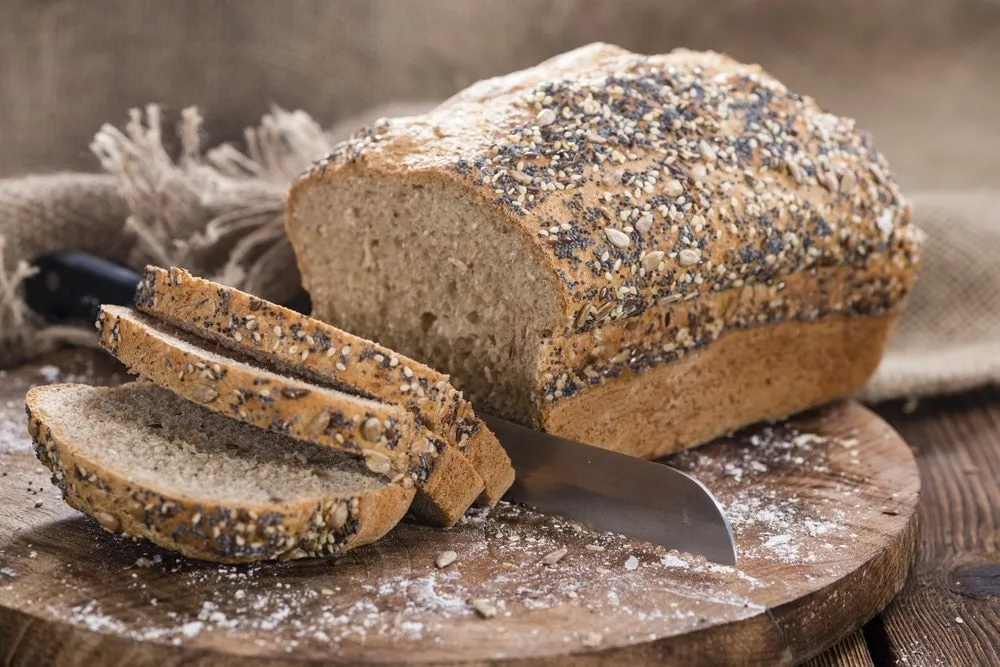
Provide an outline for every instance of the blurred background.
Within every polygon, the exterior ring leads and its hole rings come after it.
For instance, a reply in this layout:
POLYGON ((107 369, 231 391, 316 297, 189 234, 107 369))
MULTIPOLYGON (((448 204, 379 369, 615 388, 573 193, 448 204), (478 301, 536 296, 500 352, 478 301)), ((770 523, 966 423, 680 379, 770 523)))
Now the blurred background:
POLYGON ((161 101, 171 113, 196 104, 206 117, 207 143, 239 138, 245 126, 256 124, 271 103, 306 110, 326 127, 388 101, 438 101, 476 80, 534 64, 554 54, 598 39, 641 52, 664 52, 679 46, 724 51, 740 60, 758 62, 797 92, 813 95, 827 110, 856 117, 871 132, 907 188, 995 187, 1000 179, 1000 3, 993 0, 451 0, 28 0, 0 1, 0 177, 63 169, 98 169, 87 145, 102 122, 124 123, 128 107, 161 101))

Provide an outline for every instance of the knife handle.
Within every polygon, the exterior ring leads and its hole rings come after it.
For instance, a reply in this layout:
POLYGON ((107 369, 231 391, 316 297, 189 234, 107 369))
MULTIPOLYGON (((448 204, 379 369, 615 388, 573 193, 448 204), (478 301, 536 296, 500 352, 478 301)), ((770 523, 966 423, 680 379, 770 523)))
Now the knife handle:
MULTIPOLYGON (((49 323, 87 322, 92 323, 96 320, 101 304, 131 306, 141 276, 134 271, 98 257, 78 251, 50 252, 36 257, 32 263, 39 270, 24 281, 23 289, 25 302, 30 309, 42 315, 49 323)), ((307 292, 302 288, 297 294, 282 305, 307 316, 311 311, 311 302, 307 292)))
POLYGON ((122 305, 131 305, 141 276, 132 270, 86 253, 71 251, 42 254, 31 262, 39 270, 24 281, 23 291, 26 304, 32 310, 40 314, 50 323, 60 323, 86 321, 91 323, 95 321, 101 304, 122 305))

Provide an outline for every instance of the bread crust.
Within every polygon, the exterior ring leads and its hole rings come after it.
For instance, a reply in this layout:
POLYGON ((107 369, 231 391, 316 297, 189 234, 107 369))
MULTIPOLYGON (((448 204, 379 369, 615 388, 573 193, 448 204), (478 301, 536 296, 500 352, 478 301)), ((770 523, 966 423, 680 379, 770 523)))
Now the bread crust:
POLYGON ((373 342, 232 288, 194 276, 182 269, 173 267, 168 270, 149 266, 136 292, 136 307, 185 330, 262 360, 281 364, 282 368, 320 382, 332 383, 347 392, 358 393, 411 410, 436 435, 463 452, 485 483, 481 501, 494 505, 513 483, 514 471, 509 459, 496 437, 474 413, 472 406, 450 382, 448 376, 373 342))
POLYGON ((672 364, 663 364, 636 374, 624 373, 572 401, 554 402, 544 416, 549 429, 569 438, 646 458, 656 458, 719 438, 751 422, 784 419, 796 413, 846 395, 865 382, 878 365, 887 339, 899 317, 894 313, 870 317, 833 316, 810 322, 785 322, 727 332, 711 345, 690 353, 672 364))
MULTIPOLYGON (((869 136, 850 120, 824 113, 811 98, 796 95, 756 65, 744 65, 720 54, 678 50, 666 55, 643 56, 598 43, 562 55, 524 71, 478 83, 423 116, 379 121, 338 147, 294 183, 289 196, 287 226, 307 289, 324 282, 302 258, 310 239, 296 204, 312 192, 362 178, 375 185, 388 180, 441 188, 442 196, 467 198, 483 209, 483 219, 519 236, 529 248, 522 261, 541 266, 556 305, 552 335, 542 338, 537 378, 523 391, 534 399, 532 414, 507 416, 565 436, 587 432, 587 442, 633 453, 638 447, 602 417, 601 407, 627 383, 633 416, 663 409, 663 398, 652 391, 676 364, 689 369, 726 335, 737 338, 754 327, 765 333, 843 317, 891 322, 913 284, 924 236, 911 222, 911 209, 869 136)), ((867 348, 866 360, 809 395, 815 404, 857 390, 875 368, 870 359, 881 352, 888 326, 871 325, 877 335, 857 343, 867 348)), ((679 414, 658 417, 676 426, 667 439, 692 445, 679 414)), ((839 353, 840 341, 823 338, 812 349, 839 353)), ((716 390, 709 387, 699 400, 703 409, 711 406, 716 390)), ((769 416, 736 409, 746 423, 769 416)), ((313 306, 321 317, 330 308, 320 300, 313 306)), ((809 362, 789 362, 790 372, 809 362)), ((764 405, 747 396, 746 405, 764 405)))
MULTIPOLYGON (((31 389, 26 396, 28 427, 38 459, 52 471, 53 482, 59 486, 66 503, 93 518, 108 532, 142 538, 191 558, 228 563, 327 556, 376 541, 398 523, 409 508, 414 495, 413 484, 391 483, 372 491, 269 504, 204 501, 162 488, 134 483, 86 456, 61 427, 65 419, 77 419, 77 415, 51 414, 41 401, 41 394, 66 389, 71 385, 48 385, 31 389)), ((130 392, 130 385, 113 388, 86 387, 93 392, 130 392)))
POLYGON ((97 322, 100 344, 128 367, 148 379, 186 399, 243 422, 305 441, 330 447, 363 457, 369 469, 396 482, 408 475, 416 485, 422 501, 414 506, 419 519, 437 525, 452 526, 482 492, 482 480, 462 454, 431 435, 403 407, 361 399, 241 363, 176 337, 151 318, 132 309, 114 306, 103 306, 97 322))

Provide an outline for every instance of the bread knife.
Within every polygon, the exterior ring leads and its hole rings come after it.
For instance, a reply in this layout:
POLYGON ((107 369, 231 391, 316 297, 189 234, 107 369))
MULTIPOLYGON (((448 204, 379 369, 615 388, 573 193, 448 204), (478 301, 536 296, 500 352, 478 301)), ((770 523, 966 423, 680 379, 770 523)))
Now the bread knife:
MULTIPOLYGON (((607 530, 698 556, 723 565, 736 566, 737 556, 731 527, 719 502, 700 481, 665 464, 640 459, 544 433, 489 415, 481 415, 510 456, 516 472, 515 483, 504 498, 602 530, 607 530)), ((95 322, 100 304, 132 305, 140 274, 83 252, 58 252, 36 257, 37 273, 26 280, 23 291, 27 306, 51 322, 95 322)), ((301 312, 310 310, 307 295, 285 305, 301 312)))
POLYGON ((515 481, 505 498, 599 529, 611 531, 705 558, 713 563, 736 566, 737 556, 731 527, 720 504, 712 493, 697 479, 665 464, 634 457, 537 431, 490 415, 479 414, 497 436, 513 463, 516 473, 515 481))

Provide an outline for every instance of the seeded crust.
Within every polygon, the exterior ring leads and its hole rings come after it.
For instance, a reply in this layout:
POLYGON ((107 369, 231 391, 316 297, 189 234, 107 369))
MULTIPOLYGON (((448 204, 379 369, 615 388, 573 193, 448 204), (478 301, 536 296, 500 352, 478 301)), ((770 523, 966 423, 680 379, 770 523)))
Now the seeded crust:
POLYGON ((184 398, 243 422, 304 441, 323 445, 363 457, 369 469, 395 482, 408 475, 419 490, 412 510, 420 520, 436 525, 451 526, 463 515, 483 489, 482 480, 458 449, 446 445, 417 423, 404 408, 346 394, 265 370, 228 356, 223 350, 212 350, 210 341, 196 339, 135 310, 114 306, 102 306, 97 323, 100 344, 133 371, 184 398))
POLYGON ((439 437, 460 450, 483 479, 484 490, 480 501, 494 505, 513 483, 514 471, 509 459, 496 437, 474 413, 471 405, 443 374, 370 341, 343 331, 333 326, 211 281, 195 277, 183 269, 148 267, 136 293, 136 307, 176 326, 268 363, 279 364, 282 371, 298 374, 308 380, 330 384, 345 391, 364 395, 411 410, 439 437))
MULTIPOLYGON (((109 468, 87 455, 94 442, 80 442, 66 434, 67 421, 85 418, 88 400, 99 397, 105 402, 137 392, 149 406, 150 420, 167 410, 189 413, 190 419, 225 419, 196 407, 150 384, 134 384, 113 388, 63 384, 33 387, 26 395, 28 426, 38 459, 52 471, 52 482, 59 486, 67 504, 94 518, 108 532, 143 538, 192 558, 231 563, 327 556, 379 540, 403 517, 414 495, 413 484, 386 483, 366 491, 343 494, 332 488, 327 495, 302 500, 267 503, 214 500, 189 496, 162 485, 142 485, 130 480, 128 471, 109 468), (48 401, 57 394, 68 394, 80 412, 54 408, 48 401)), ((151 429, 140 422, 127 423, 126 428, 134 430, 136 438, 142 438, 151 429)), ((246 426, 246 439, 252 439, 257 432, 246 426)), ((182 428, 172 434, 182 441, 186 436, 182 428)), ((107 443, 96 428, 93 437, 107 443)))
POLYGON ((475 84, 424 116, 378 121, 339 146, 294 183, 289 196, 287 227, 317 317, 335 321, 448 372, 477 406, 513 420, 611 449, 654 457, 703 442, 734 427, 816 405, 858 389, 873 371, 915 276, 924 236, 910 221, 911 211, 869 135, 849 120, 824 113, 812 99, 794 94, 760 68, 717 54, 680 50, 662 56, 643 56, 598 43, 557 57, 534 68, 475 84), (449 353, 449 345, 473 340, 475 365, 449 353), (485 306, 469 324, 456 304, 475 301, 485 306), (817 383, 815 355, 832 374, 817 383), (435 315, 427 332, 418 330, 423 310, 435 315), (488 364, 492 378, 477 375, 476 368, 488 364), (774 361, 762 376, 760 358, 774 361))

